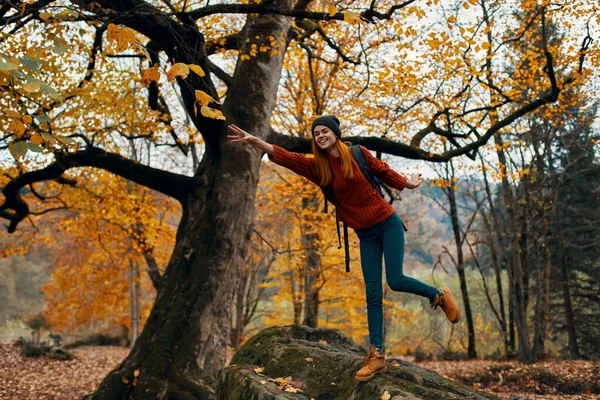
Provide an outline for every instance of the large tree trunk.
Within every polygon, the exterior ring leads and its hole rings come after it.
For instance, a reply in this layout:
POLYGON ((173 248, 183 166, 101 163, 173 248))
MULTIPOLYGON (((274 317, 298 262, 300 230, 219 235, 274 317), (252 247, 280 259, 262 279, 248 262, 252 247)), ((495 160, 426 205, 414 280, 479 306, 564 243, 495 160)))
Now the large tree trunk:
MULTIPOLYGON (((231 324, 232 305, 238 286, 239 271, 250 235, 261 154, 252 147, 225 142, 225 125, 220 125, 219 140, 206 146, 206 151, 195 177, 198 184, 183 203, 182 218, 177 232, 175 248, 161 282, 161 288, 145 327, 128 357, 106 377, 92 397, 96 399, 113 399, 128 398, 143 399, 210 398, 213 392, 204 380, 211 381, 224 365, 231 324)), ((262 54, 239 63, 224 106, 224 111, 230 121, 263 138, 269 134, 270 121, 280 77, 284 52, 271 56, 262 54)), ((248 17, 247 34, 249 38, 270 36, 278 38, 287 35, 291 20, 282 16, 264 15, 248 17)), ((182 93, 186 102, 193 101, 191 94, 182 93)), ((187 104, 189 110, 194 104, 187 104)))

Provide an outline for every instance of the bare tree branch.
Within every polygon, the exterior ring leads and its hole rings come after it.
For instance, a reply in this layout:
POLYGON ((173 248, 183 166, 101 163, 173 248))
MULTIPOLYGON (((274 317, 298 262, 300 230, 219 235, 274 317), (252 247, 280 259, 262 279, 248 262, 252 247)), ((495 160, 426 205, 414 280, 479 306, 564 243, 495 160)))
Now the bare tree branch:
POLYGON ((77 167, 88 166, 100 168, 152 189, 156 190, 178 200, 185 205, 185 196, 191 189, 199 184, 192 178, 150 167, 127 159, 117 154, 107 152, 97 148, 90 148, 74 153, 55 153, 56 161, 42 169, 25 173, 16 177, 5 186, 2 191, 5 197, 5 201, 0 207, 0 215, 10 220, 8 228, 9 233, 14 232, 18 224, 31 213, 28 206, 21 196, 21 188, 37 182, 59 178, 66 170, 77 167), (7 210, 13 210, 14 214, 7 212, 7 210))

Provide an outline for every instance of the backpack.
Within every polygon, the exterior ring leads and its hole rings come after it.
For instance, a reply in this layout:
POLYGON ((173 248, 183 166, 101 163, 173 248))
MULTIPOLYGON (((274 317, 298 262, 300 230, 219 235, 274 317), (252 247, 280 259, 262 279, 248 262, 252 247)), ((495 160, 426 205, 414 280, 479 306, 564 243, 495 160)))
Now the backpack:
MULTIPOLYGON (((382 183, 370 169, 367 164, 361 149, 359 145, 353 145, 350 148, 352 154, 360 169, 370 183, 373 189, 377 191, 383 199, 382 183)), ((332 204, 336 205, 333 189, 333 184, 330 185, 322 188, 321 189, 324 195, 324 212, 328 213, 327 201, 331 202, 332 204)), ((350 261, 348 237, 348 230, 346 222, 343 222, 345 256, 346 272, 350 272, 350 261)), ((339 244, 338 249, 341 249, 341 239, 340 230, 337 207, 336 208, 336 224, 338 240, 339 244)), ((407 231, 406 227, 403 222, 403 229, 407 231)))

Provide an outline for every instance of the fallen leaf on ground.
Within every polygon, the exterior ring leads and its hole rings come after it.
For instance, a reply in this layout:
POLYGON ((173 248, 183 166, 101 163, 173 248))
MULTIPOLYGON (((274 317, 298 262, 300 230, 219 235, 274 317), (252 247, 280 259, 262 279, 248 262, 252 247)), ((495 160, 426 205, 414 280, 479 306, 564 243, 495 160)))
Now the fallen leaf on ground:
POLYGON ((264 367, 254 366, 253 366, 252 370, 258 374, 262 373, 264 371, 264 367))

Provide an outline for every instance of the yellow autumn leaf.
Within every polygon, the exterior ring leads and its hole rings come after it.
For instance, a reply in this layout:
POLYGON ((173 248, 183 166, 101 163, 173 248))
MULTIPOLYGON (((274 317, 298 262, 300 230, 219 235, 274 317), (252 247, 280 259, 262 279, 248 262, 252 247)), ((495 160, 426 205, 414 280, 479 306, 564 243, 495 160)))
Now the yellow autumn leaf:
POLYGON ((344 18, 344 20, 349 23, 357 23, 361 22, 361 17, 358 13, 350 11, 345 11, 343 12, 344 18))
POLYGON ((449 23, 453 23, 456 22, 456 17, 453 15, 449 17, 448 20, 449 23))
POLYGON ((24 91, 29 93, 34 92, 40 89, 41 83, 38 81, 31 81, 33 82, 29 82, 24 85, 23 88, 24 91))
POLYGON ((44 143, 45 141, 41 135, 37 133, 35 133, 35 134, 31 136, 30 141, 35 144, 39 144, 37 145, 44 143))
POLYGON ((185 63, 175 63, 169 70, 167 74, 167 78, 169 82, 173 81, 176 77, 180 77, 184 80, 189 74, 190 69, 189 68, 185 63))
POLYGON ((131 45, 133 45, 137 43, 136 35, 135 31, 130 28, 126 27, 119 27, 112 23, 108 25, 107 36, 108 41, 117 41, 117 52, 123 51, 131 45))
POLYGON ((199 65, 193 64, 188 64, 189 69, 201 77, 205 76, 206 75, 204 71, 199 65))
POLYGON ((196 90, 195 93, 196 102, 202 106, 206 106, 211 102, 216 102, 212 97, 203 91, 199 90, 196 90))
POLYGON ((330 17, 334 17, 337 12, 335 5, 331 4, 328 7, 328 13, 330 17))
POLYGON ((5 114, 9 116, 10 117, 14 118, 21 119, 21 118, 20 114, 13 110, 12 110, 7 109, 3 110, 5 114))
POLYGON ((381 397, 381 400, 389 400, 391 397, 390 393, 386 390, 381 397))
POLYGON ((25 126, 21 121, 17 120, 16 121, 12 121, 8 126, 8 130, 17 134, 18 135, 22 135, 25 131, 25 126))
POLYGON ((113 41, 117 40, 119 35, 120 31, 119 27, 112 23, 111 22, 108 26, 107 33, 107 40, 109 41, 113 41))
POLYGON ((201 114, 205 117, 220 120, 226 120, 225 116, 223 115, 221 111, 217 110, 214 109, 207 106, 202 106, 201 109, 201 114))
POLYGON ((158 82, 160 79, 160 73, 156 67, 146 68, 142 73, 142 79, 143 83, 147 86, 153 82, 158 82))
POLYGON ((136 377, 138 377, 140 373, 139 369, 136 369, 136 371, 135 369, 133 373, 134 377, 138 378, 136 377))
POLYGON ((265 372, 264 371, 264 367, 255 366, 252 368, 254 372, 259 373, 265 372))
POLYGON ((25 116, 23 116, 22 119, 21 119, 24 124, 31 124, 33 120, 32 117, 33 116, 27 115, 25 116))

